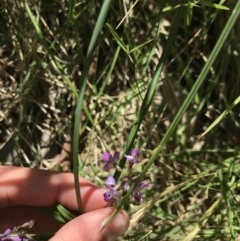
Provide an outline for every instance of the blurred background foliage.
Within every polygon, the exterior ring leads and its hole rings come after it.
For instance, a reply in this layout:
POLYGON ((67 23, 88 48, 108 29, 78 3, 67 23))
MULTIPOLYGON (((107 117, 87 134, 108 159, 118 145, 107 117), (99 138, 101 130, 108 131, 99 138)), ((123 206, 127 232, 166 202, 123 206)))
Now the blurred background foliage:
MULTIPOLYGON (((81 117, 80 136, 80 153, 83 161, 81 174, 101 184, 101 152, 108 150, 121 150, 128 137, 129 132, 167 40, 170 29, 175 23, 176 12, 180 6, 184 6, 184 15, 159 83, 147 117, 143 120, 135 142, 142 152, 142 166, 146 163, 153 149, 158 145, 183 101, 191 89, 208 58, 237 1, 198 1, 194 0, 174 1, 139 0, 135 1, 113 1, 104 27, 97 44, 90 68, 84 102, 85 110, 81 117)), ((34 167, 66 171, 72 171, 71 148, 72 121, 76 103, 76 94, 81 87, 81 77, 87 49, 101 6, 101 1, 61 0, 46 1, 24 0, 1 0, 0 6, 0 155, 2 164, 34 167)), ((208 134, 199 138, 209 125, 239 97, 240 89, 240 22, 238 20, 207 77, 165 149, 148 174, 154 187, 146 193, 145 201, 141 207, 132 211, 132 225, 124 240, 193 240, 186 234, 192 234, 196 240, 235 240, 239 230, 238 208, 239 148, 239 106, 235 106, 208 134), (198 226, 204 228, 194 234, 198 226)))

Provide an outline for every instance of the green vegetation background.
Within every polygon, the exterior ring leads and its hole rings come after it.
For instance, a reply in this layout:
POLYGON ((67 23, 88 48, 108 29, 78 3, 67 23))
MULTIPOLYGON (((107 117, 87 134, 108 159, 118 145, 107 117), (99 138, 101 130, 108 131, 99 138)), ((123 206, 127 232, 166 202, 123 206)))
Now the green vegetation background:
MULTIPOLYGON (((151 188, 145 192, 143 203, 139 206, 131 206, 128 211, 131 216, 131 228, 122 240, 237 240, 240 228, 239 205, 239 165, 240 149, 239 143, 240 129, 239 118, 240 84, 240 0, 219 1, 164 1, 148 0, 124 1, 39 0, 1 0, 0 5, 0 155, 2 164, 7 165, 27 166, 64 171, 80 170, 80 174, 101 185, 107 174, 102 172, 101 155, 103 151, 117 151, 126 152, 134 146, 141 150, 141 163, 137 169, 135 185, 144 177, 151 183, 151 188), (72 137, 74 158, 70 154, 72 137), (78 163, 77 153, 82 158, 78 163)), ((114 174, 120 179, 124 172, 114 174)), ((124 169, 125 163, 121 159, 120 166, 124 169)))

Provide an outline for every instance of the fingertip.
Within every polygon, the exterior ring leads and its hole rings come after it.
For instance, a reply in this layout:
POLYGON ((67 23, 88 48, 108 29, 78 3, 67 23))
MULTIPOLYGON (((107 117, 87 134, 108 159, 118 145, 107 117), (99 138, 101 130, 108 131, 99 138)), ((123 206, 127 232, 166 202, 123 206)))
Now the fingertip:
MULTIPOLYGON (((129 218, 127 214, 124 210, 120 210, 107 227, 102 231, 103 233, 103 238, 102 240, 110 241, 114 241, 115 240, 119 237, 123 235, 127 230, 129 226, 129 218)), ((107 221, 108 217, 104 221, 104 222, 107 221)))
POLYGON ((89 212, 77 217, 62 227, 49 241, 66 241, 70 240, 75 241, 112 241, 124 234, 124 233, 128 228, 129 224, 129 220, 128 216, 125 211, 120 210, 110 223, 102 230, 103 225, 115 209, 111 207, 107 207, 89 212))

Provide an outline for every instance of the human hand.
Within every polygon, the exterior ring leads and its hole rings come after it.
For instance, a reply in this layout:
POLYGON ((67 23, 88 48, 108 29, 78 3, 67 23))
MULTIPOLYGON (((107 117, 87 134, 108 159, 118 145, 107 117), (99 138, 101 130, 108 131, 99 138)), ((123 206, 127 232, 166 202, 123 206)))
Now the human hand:
POLYGON ((105 240, 107 241, 114 240, 125 232, 129 224, 129 220, 127 214, 121 210, 110 223, 107 227, 102 230, 102 226, 114 209, 113 207, 107 207, 103 197, 104 190, 96 186, 87 180, 80 178, 81 193, 83 208, 85 213, 64 224, 57 222, 53 217, 47 216, 36 211, 36 206, 41 207, 52 207, 59 203, 65 207, 73 210, 77 210, 77 205, 74 184, 74 179, 72 173, 58 173, 54 172, 28 168, 8 167, 1 166, 0 169, 0 210, 1 214, 0 223, 0 230, 2 233, 5 229, 20 225, 31 220, 38 222, 32 230, 37 233, 55 232, 54 236, 49 241, 100 241, 105 240))

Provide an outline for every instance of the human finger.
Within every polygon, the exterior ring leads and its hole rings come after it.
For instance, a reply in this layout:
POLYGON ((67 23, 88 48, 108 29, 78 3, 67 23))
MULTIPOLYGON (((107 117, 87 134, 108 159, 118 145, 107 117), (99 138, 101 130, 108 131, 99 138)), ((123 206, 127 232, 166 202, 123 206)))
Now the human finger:
MULTIPOLYGON (((77 210, 77 205, 74 182, 74 178, 72 173, 61 173, 36 169, 5 166, 1 166, 0 169, 0 208, 13 205, 45 206, 51 206, 57 203, 59 203, 71 209, 77 210)), ((104 190, 98 187, 86 179, 80 178, 81 194, 84 211, 89 211, 106 206, 103 196, 104 190)))
POLYGON ((124 234, 127 229, 129 225, 129 219, 127 215, 123 210, 119 211, 112 221, 103 229, 103 226, 107 219, 114 209, 113 207, 108 207, 89 212, 79 216, 63 226, 49 241, 69 241, 67 240, 76 241, 113 241, 118 237, 124 234))

